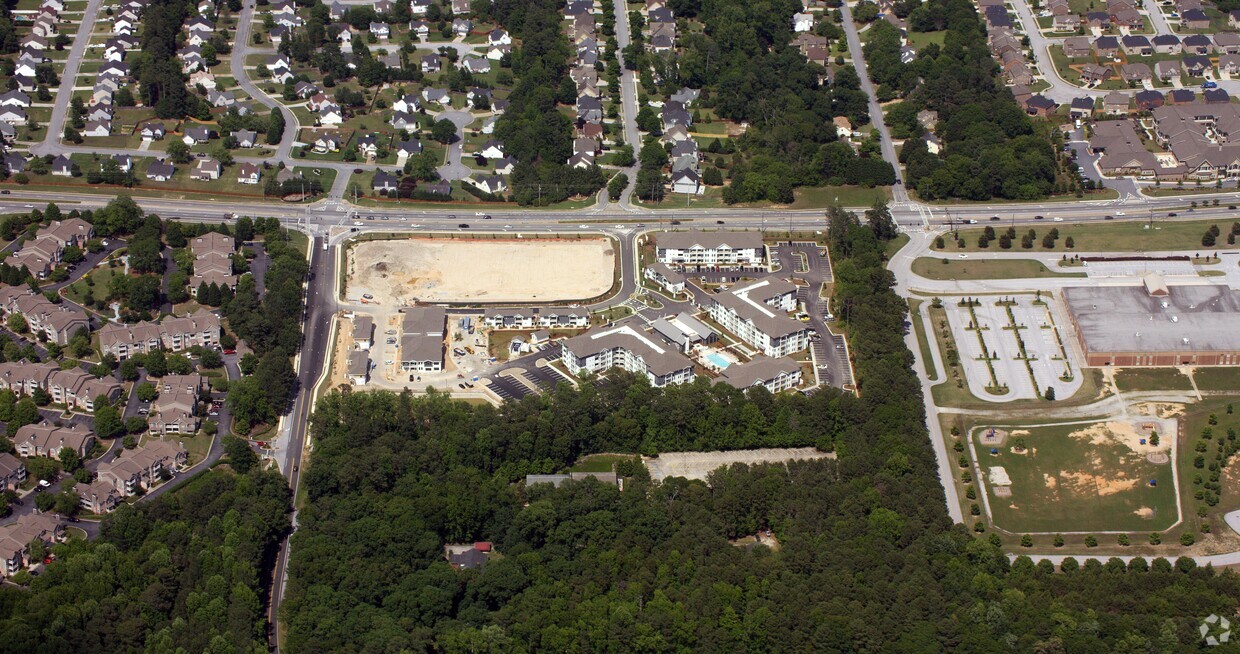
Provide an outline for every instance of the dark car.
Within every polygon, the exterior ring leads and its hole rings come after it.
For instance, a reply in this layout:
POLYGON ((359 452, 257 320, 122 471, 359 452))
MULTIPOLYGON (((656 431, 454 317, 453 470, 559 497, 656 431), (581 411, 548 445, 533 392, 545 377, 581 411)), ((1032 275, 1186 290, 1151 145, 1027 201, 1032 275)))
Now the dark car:
POLYGON ((1114 220, 1114 216, 1110 215, 1106 215, 1104 218, 1104 220, 1114 220))
POLYGON ((1170 212, 1172 213, 1168 213, 1168 217, 1177 217, 1178 214, 1174 212, 1170 212))
POLYGON ((716 224, 721 225, 725 224, 723 220, 718 220, 717 219, 716 224))
POLYGON ((458 228, 462 229, 466 229, 469 228, 469 225, 464 223, 460 223, 462 224, 458 224, 458 228))
POLYGON ((680 225, 681 223, 681 221, 677 220, 672 220, 671 223, 673 225, 680 225))
POLYGON ((993 216, 989 219, 992 221, 999 221, 1002 219, 998 216, 993 216))
POLYGON ((1044 218, 1044 216, 1040 215, 1035 215, 1034 218, 1036 220, 1043 220, 1044 218))

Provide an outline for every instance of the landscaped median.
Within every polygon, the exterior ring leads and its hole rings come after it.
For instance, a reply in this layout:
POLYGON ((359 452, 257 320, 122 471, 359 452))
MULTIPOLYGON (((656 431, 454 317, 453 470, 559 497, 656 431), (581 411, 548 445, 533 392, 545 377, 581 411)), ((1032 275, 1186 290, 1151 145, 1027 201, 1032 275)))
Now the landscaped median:
MULTIPOLYGON (((110 157, 78 153, 70 157, 80 170, 81 176, 60 176, 48 174, 34 174, 27 172, 11 176, 0 184, 3 188, 57 189, 77 193, 98 193, 114 197, 119 193, 136 196, 155 196, 172 199, 210 199, 230 197, 279 201, 279 197, 264 195, 266 180, 280 172, 277 167, 265 168, 259 166, 262 176, 257 184, 242 183, 238 179, 239 163, 225 166, 219 179, 206 181, 192 180, 190 175, 196 160, 186 164, 174 164, 175 172, 168 181, 156 181, 145 177, 149 168, 159 160, 152 158, 133 158, 133 172, 136 185, 131 187, 116 184, 90 183, 93 176, 110 157)), ((318 168, 311 165, 295 167, 291 170, 310 180, 317 180, 324 190, 330 189, 336 178, 336 171, 330 168, 318 168)))

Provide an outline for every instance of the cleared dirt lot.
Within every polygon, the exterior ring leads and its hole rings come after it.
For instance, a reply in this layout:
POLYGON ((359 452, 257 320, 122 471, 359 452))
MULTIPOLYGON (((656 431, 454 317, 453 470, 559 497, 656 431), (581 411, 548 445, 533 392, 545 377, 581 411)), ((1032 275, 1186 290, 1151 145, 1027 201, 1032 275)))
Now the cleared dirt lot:
POLYGON ((552 240, 548 239, 434 239, 412 238, 360 242, 349 249, 346 297, 354 301, 364 294, 374 295, 373 302, 383 305, 402 305, 414 302, 544 302, 586 299, 605 293, 612 287, 615 262, 613 243, 605 238, 552 240))
POLYGON ((654 458, 643 458, 643 462, 649 471, 653 480, 659 481, 667 477, 675 476, 705 481, 709 473, 718 468, 738 463, 753 465, 772 463, 785 463, 789 461, 823 459, 835 459, 837 454, 822 452, 814 448, 770 448, 750 450, 699 452, 665 452, 654 458))

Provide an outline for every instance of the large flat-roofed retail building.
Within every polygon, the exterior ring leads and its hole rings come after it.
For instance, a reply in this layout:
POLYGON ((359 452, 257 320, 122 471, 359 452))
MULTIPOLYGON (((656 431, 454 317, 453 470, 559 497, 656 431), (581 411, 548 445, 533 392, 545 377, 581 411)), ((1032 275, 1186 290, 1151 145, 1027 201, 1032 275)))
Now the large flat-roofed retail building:
POLYGON ((1144 285, 1083 287, 1070 287, 1062 291, 1079 342, 1088 366, 1193 366, 1240 365, 1240 292, 1223 285, 1168 286, 1157 279, 1147 279, 1144 285))

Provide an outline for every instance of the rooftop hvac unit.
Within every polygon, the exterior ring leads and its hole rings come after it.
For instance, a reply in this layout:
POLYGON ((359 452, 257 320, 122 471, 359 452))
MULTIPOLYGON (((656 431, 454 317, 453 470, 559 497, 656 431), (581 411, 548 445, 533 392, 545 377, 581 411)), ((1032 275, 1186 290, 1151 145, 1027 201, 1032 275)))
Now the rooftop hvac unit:
POLYGON ((1173 316, 1172 315, 1171 320, 1173 323, 1178 323, 1178 316, 1173 316))
POLYGON ((1169 307, 1169 303, 1166 301, 1162 301, 1161 303, 1161 307, 1164 308, 1164 309, 1169 307))
POLYGON ((1188 337, 1184 337, 1183 339, 1182 337, 1182 342, 1184 345, 1188 345, 1190 343, 1190 339, 1188 337))

